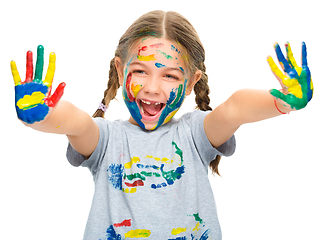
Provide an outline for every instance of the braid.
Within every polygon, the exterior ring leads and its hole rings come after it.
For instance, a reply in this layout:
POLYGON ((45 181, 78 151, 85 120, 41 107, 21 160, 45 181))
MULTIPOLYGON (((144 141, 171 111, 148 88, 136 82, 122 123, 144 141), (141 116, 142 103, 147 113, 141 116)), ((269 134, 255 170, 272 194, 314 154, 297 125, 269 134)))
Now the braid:
MULTIPOLYGON (((101 102, 103 104, 106 106, 108 106, 111 100, 112 100, 116 97, 117 91, 120 86, 118 78, 118 76, 115 64, 115 56, 110 62, 109 79, 108 83, 107 88, 104 92, 104 97, 101 102)), ((104 111, 100 110, 102 109, 97 109, 95 113, 94 112, 93 117, 103 117, 104 119, 104 111)))
POLYGON ((210 100, 209 96, 210 90, 208 84, 208 77, 206 73, 205 74, 206 68, 204 62, 201 62, 198 67, 199 71, 200 69, 202 73, 202 75, 199 81, 195 84, 194 88, 195 96, 195 100, 197 104, 197 108, 203 111, 211 110, 213 109, 209 106, 210 100))
MULTIPOLYGON (((197 108, 203 111, 211 110, 213 109, 209 106, 210 100, 209 96, 210 90, 208 84, 208 77, 206 73, 206 68, 204 62, 201 62, 198 67, 199 71, 200 69, 202 73, 202 75, 199 81, 195 84, 194 88, 195 96, 196 94, 195 100, 197 104, 197 108)), ((213 173, 215 173, 219 175, 220 176, 218 168, 219 162, 220 164, 221 156, 217 155, 215 159, 211 161, 209 166, 213 173)))

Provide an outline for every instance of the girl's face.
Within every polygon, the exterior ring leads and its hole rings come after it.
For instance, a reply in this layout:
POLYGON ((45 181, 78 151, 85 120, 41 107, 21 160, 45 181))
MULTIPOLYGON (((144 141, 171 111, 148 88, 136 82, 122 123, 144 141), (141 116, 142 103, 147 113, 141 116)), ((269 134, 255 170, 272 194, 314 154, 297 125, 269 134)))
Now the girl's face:
POLYGON ((184 55, 177 44, 169 40, 162 38, 148 38, 140 41, 135 45, 130 53, 128 60, 124 65, 120 64, 120 59, 116 58, 116 65, 118 70, 120 85, 123 85, 123 97, 131 115, 130 122, 140 126, 144 129, 153 130, 170 121, 181 106, 186 95, 190 94, 194 85, 200 78, 199 73, 194 75, 192 80, 188 81, 188 74, 183 59, 184 55))

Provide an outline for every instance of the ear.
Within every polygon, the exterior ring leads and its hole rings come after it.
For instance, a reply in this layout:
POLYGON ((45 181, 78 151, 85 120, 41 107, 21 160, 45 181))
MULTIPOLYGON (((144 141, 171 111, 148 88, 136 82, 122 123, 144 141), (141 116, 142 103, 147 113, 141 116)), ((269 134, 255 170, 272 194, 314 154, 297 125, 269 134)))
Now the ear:
POLYGON ((119 57, 115 57, 115 65, 118 75, 119 83, 122 87, 123 85, 123 65, 121 59, 119 57))
POLYGON ((190 95, 195 85, 200 79, 202 75, 202 72, 199 70, 197 70, 192 76, 189 81, 189 83, 186 90, 186 96, 190 95))

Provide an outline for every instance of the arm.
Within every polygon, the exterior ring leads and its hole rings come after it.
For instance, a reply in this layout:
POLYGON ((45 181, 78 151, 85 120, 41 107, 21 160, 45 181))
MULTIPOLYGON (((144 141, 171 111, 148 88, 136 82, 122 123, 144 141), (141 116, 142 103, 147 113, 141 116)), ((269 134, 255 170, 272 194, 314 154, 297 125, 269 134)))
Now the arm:
POLYGON ((268 62, 274 74, 282 85, 282 92, 275 89, 270 91, 262 90, 254 90, 246 89, 235 92, 230 98, 207 115, 204 121, 204 126, 207 137, 214 147, 218 147, 228 140, 242 124, 254 122, 282 115, 277 109, 284 113, 301 109, 305 107, 307 103, 311 100, 313 92, 313 87, 310 72, 307 66, 306 55, 306 47, 303 42, 302 49, 302 68, 298 67, 295 61, 291 50, 289 44, 286 44, 287 54, 288 61, 285 59, 277 43, 275 47, 278 59, 286 75, 281 72, 275 64, 271 57, 268 58, 268 62), (274 96, 276 100, 276 107, 274 101, 274 96))
POLYGON ((71 144, 75 150, 87 157, 94 151, 99 139, 99 131, 98 127, 92 118, 88 114, 66 101, 59 101, 63 94, 65 83, 60 83, 55 92, 51 96, 51 90, 55 69, 55 63, 56 57, 54 53, 50 54, 48 69, 45 79, 42 81, 43 63, 43 54, 44 50, 42 46, 38 46, 37 53, 37 60, 34 79, 33 74, 32 51, 27 52, 26 80, 22 82, 19 75, 15 62, 11 61, 11 68, 15 84, 15 97, 17 116, 25 125, 39 131, 51 133, 66 134, 71 144))

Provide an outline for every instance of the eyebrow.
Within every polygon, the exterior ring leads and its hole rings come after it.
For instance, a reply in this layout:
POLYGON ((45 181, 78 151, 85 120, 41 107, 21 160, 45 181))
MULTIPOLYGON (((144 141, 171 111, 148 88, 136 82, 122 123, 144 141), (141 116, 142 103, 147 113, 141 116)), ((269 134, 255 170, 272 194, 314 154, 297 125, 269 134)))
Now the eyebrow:
MULTIPOLYGON (((177 68, 171 67, 164 66, 166 67, 161 67, 168 70, 180 71, 179 72, 183 74, 184 74, 183 68, 182 67, 178 68, 180 67, 177 68)), ((137 65, 141 66, 146 67, 146 65, 140 62, 136 61, 132 62, 128 65, 130 66, 137 65)))

